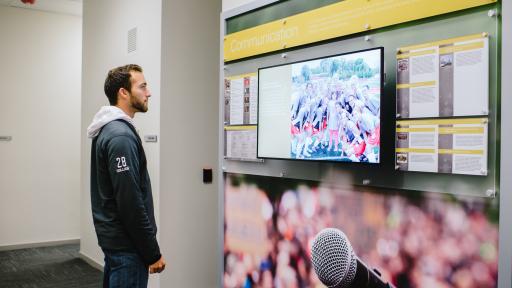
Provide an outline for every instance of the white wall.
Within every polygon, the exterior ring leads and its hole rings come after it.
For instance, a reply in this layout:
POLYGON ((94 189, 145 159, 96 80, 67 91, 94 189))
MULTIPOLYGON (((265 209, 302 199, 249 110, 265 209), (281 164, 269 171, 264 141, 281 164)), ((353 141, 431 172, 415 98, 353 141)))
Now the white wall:
MULTIPOLYGON (((85 129, 99 107, 108 103, 102 90, 105 74, 111 67, 132 62, 141 64, 145 70, 145 76, 153 92, 148 113, 136 116, 137 125, 146 134, 162 134, 158 144, 145 143, 156 206, 161 250, 168 263, 168 269, 160 275, 161 287, 218 287, 222 259, 220 250, 219 219, 217 179, 211 184, 202 184, 202 167, 207 166, 216 168, 218 164, 218 145, 219 41, 219 20, 221 9, 221 1, 182 0, 141 2, 133 0, 113 1, 90 0, 83 3, 83 78, 82 101, 82 179, 81 254, 101 264, 103 255, 97 246, 90 210, 89 188, 90 140, 85 138, 85 129), (133 55, 126 55, 126 32, 136 25, 139 30, 139 50, 133 55)), ((155 287, 158 283, 153 280, 150 286, 155 287)))
POLYGON ((220 243, 219 220, 221 213, 218 208, 219 191, 216 176, 212 184, 202 184, 202 167, 207 166, 212 167, 217 176, 219 137, 218 129, 219 117, 219 96, 220 26, 221 0, 167 0, 163 1, 162 25, 162 90, 161 113, 161 181, 160 224, 161 245, 165 256, 169 264, 168 268, 161 276, 161 287, 219 287, 222 263, 222 243, 220 243))
POLYGON ((222 10, 223 12, 231 9, 236 8, 245 4, 252 2, 254 2, 254 0, 222 0, 222 10))
MULTIPOLYGON (((103 255, 97 244, 97 240, 92 221, 90 202, 90 158, 91 140, 86 138, 86 129, 95 114, 102 105, 109 105, 103 90, 104 79, 111 68, 131 63, 135 63, 142 66, 152 96, 149 100, 149 110, 146 114, 137 113, 135 117, 136 127, 142 136, 150 134, 158 135, 160 131, 160 92, 161 16, 161 0, 142 1, 132 0, 114 0, 110 1, 96 0, 88 0, 83 2, 83 55, 82 122, 80 133, 82 146, 81 153, 82 165, 81 188, 81 244, 80 253, 103 266, 103 255), (137 26, 137 52, 127 53, 127 31, 137 26)), ((143 143, 148 161, 148 169, 152 182, 153 194, 155 205, 155 214, 158 224, 159 206, 159 151, 160 147, 159 143, 143 143)), ((157 287, 156 277, 151 277, 150 287, 157 287)))
POLYGON ((11 142, 0 142, 0 246, 21 246, 27 244, 78 239, 80 235, 79 215, 80 207, 80 136, 81 36, 81 17, 0 6, 0 61, 1 65, 0 74, 1 91, 0 136, 13 136, 11 142))

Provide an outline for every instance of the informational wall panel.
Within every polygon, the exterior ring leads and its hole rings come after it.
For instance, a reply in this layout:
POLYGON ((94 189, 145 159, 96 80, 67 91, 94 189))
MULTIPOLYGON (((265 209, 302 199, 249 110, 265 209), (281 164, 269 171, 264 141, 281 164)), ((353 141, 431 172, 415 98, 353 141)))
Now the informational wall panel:
POLYGON ((256 144, 257 142, 257 133, 256 126, 234 126, 230 127, 225 127, 225 156, 227 159, 238 160, 257 160, 256 156, 257 148, 256 144))
MULTIPOLYGON (((445 17, 440 17, 431 21, 421 21, 388 29, 373 31, 355 36, 279 52, 226 63, 221 71, 223 87, 228 79, 254 72, 261 68, 293 63, 377 47, 384 47, 384 68, 385 78, 381 102, 381 143, 380 164, 370 167, 366 165, 353 165, 346 163, 319 163, 315 161, 265 160, 262 164, 251 161, 233 161, 226 156, 221 166, 224 172, 281 177, 324 181, 327 177, 333 181, 341 179, 347 184, 469 195, 486 197, 496 190, 497 133, 498 86, 496 80, 498 76, 498 18, 488 16, 491 5, 467 10, 445 17), (396 121, 409 120, 447 119, 456 118, 488 118, 486 136, 480 138, 485 143, 487 151, 482 153, 487 157, 475 157, 469 154, 462 154, 454 147, 437 146, 449 137, 438 132, 433 139, 435 145, 425 149, 446 149, 454 151, 437 151, 431 164, 416 161, 409 167, 410 159, 401 156, 402 168, 407 170, 395 170, 397 165, 396 144, 396 121), (397 93, 407 89, 397 89, 397 84, 411 84, 410 79, 402 81, 397 71, 406 71, 415 69, 417 75, 411 78, 417 83, 436 81, 437 100, 435 108, 426 107, 427 113, 436 108, 437 112, 420 116, 397 117, 397 93), (436 57, 430 56, 431 70, 438 72, 432 77, 420 76, 428 61, 424 59, 411 64, 411 58, 404 58, 406 63, 400 62, 396 55, 411 54, 403 48, 420 51, 434 49, 436 57), (451 113, 444 113, 443 96, 444 84, 453 88, 451 113), (453 47, 451 66, 443 57, 446 47, 453 47), (446 78, 442 69, 452 69, 450 83, 442 81, 446 78), (472 93, 483 86, 486 93, 472 93), (438 166, 449 160, 452 166, 438 166), (475 64, 475 59, 482 59, 481 64, 475 64), (404 172, 424 170, 432 172, 404 172), (417 47, 426 43, 428 47, 417 47)), ((430 97, 425 89, 419 92, 420 100, 430 97)), ((469 138, 455 133, 450 139, 465 140, 469 138)), ((425 159, 425 154, 421 154, 412 160, 425 159)), ((413 137, 415 145, 423 138, 413 137)), ((229 106, 225 106, 224 113, 229 114, 229 106)), ((227 122, 221 124, 235 127, 241 124, 231 125, 227 122)), ((483 150, 480 148, 463 148, 467 150, 483 150)), ((326 85, 324 89, 330 89, 331 85, 326 85)))
MULTIPOLYGON (((283 1, 251 2, 246 8, 224 14, 225 30, 221 42, 225 64, 220 71, 225 91, 227 121, 223 123, 225 131, 225 156, 220 166, 224 176, 224 198, 219 201, 224 209, 224 223, 218 229, 224 233, 224 268, 221 286, 233 287, 245 284, 308 287, 321 286, 317 276, 301 263, 307 263, 307 249, 313 236, 324 227, 338 227, 353 241, 359 258, 383 272, 382 277, 398 287, 440 287, 445 286, 502 287, 498 283, 498 235, 510 233, 498 232, 499 195, 504 195, 499 184, 500 140, 503 136, 500 109, 501 96, 500 84, 503 49, 502 42, 503 1, 489 0, 442 1, 410 0, 345 0, 307 11, 293 12, 283 8, 283 3, 298 6, 320 1, 283 1), (347 71, 363 72, 347 61, 340 61, 343 72, 336 74, 338 62, 303 65, 296 82, 302 85, 295 89, 283 89, 282 84, 291 81, 263 71, 374 49, 383 47, 382 83, 378 109, 366 104, 363 89, 356 89, 359 77, 343 84, 347 71), (323 150, 345 156, 343 132, 350 137, 366 139, 371 134, 364 131, 373 128, 372 124, 380 130, 378 164, 308 161, 310 156, 323 150), (451 261, 452 253, 422 254, 422 249, 406 255, 402 271, 387 260, 402 257, 401 247, 409 248, 407 240, 418 237, 441 245, 440 251, 466 255, 466 259, 451 261), (259 96, 259 120, 251 122, 251 106, 244 97, 248 83, 238 79, 259 70, 259 96), (272 106, 288 125, 275 125, 264 108, 268 98, 272 106), (265 148, 286 147, 290 158, 262 154, 265 148), (326 122, 327 133, 314 135, 304 123, 317 123, 326 122), (460 245, 460 235, 476 235, 472 245, 460 245), (484 276, 468 273, 474 266, 468 259, 475 260, 484 276), (286 138, 296 130, 288 118, 295 123, 304 137, 286 138), (250 124, 259 130, 254 136, 242 129, 250 124), (273 133, 264 147, 262 128, 273 133), (232 161, 250 159, 252 150, 266 160, 232 161), (237 90, 233 107, 228 106, 233 86, 237 90), (378 117, 378 121, 361 121, 371 113, 378 117), (260 143, 252 148, 248 141, 257 138, 260 143), (430 269, 440 263, 447 269, 430 269), (288 99, 282 106, 275 103, 280 99, 288 99), (420 223, 418 219, 430 219, 432 223, 420 223), (426 235, 425 231, 448 231, 426 235), (399 223, 405 219, 416 219, 410 223, 399 223), (461 229, 478 226, 475 231, 461 229), (416 265, 427 261, 433 265, 416 265), (309 93, 307 82, 313 82, 309 93), (321 102, 306 101, 318 98, 321 102), (298 222, 308 224, 301 228, 298 222)), ((371 152, 373 147, 367 145, 362 151, 371 152)), ((511 260, 499 258, 500 269, 502 263, 511 260)), ((363 57, 353 62, 365 63, 363 57)))
POLYGON ((489 50, 487 32, 428 43, 399 48, 397 54, 397 118, 443 117, 484 115, 488 115, 489 97, 489 50))
POLYGON ((257 107, 258 79, 256 73, 249 73, 251 74, 239 75, 225 78, 224 82, 225 114, 224 112, 225 124, 232 125, 257 124, 257 107))
POLYGON ((455 118, 449 119, 396 121, 396 169, 403 171, 414 171, 444 173, 476 175, 487 175, 487 158, 488 150, 487 146, 488 124, 488 118, 455 118))

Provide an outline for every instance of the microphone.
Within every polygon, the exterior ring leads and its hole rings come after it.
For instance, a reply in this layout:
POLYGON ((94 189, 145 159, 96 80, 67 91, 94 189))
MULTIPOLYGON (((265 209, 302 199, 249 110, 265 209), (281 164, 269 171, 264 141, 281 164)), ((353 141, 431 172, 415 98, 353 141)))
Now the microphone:
POLYGON ((330 288, 396 288, 396 287, 384 281, 380 277, 380 273, 376 270, 370 269, 356 256, 350 243, 346 236, 341 230, 333 228, 326 228, 319 232, 313 241, 311 251, 311 258, 314 270, 323 284, 330 288))

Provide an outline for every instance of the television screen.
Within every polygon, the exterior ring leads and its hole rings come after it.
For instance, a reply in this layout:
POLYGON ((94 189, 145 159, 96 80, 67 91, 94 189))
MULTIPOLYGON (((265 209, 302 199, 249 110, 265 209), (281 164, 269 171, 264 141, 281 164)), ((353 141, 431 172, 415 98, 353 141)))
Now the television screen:
POLYGON ((258 158, 291 159, 325 161, 334 161, 380 163, 380 106, 383 83, 383 47, 371 49, 264 68, 258 70, 259 85, 257 154, 258 158))

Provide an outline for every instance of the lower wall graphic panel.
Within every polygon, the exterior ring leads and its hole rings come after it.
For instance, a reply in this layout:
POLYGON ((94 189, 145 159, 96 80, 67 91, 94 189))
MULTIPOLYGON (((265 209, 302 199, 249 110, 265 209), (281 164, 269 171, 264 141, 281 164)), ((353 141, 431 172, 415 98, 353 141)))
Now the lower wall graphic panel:
POLYGON ((357 256, 369 266, 380 271, 384 280, 388 281, 399 287, 496 287, 498 266, 498 226, 496 200, 479 197, 464 197, 447 194, 358 187, 348 188, 320 182, 226 173, 225 177, 224 262, 224 287, 322 287, 310 263, 310 245, 316 234, 324 228, 333 227, 340 229, 346 234, 357 256))

